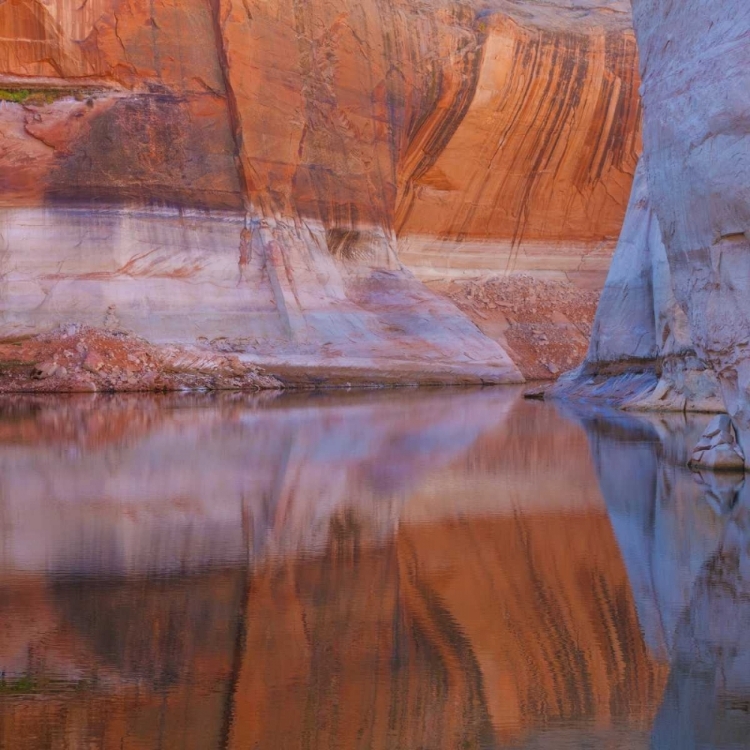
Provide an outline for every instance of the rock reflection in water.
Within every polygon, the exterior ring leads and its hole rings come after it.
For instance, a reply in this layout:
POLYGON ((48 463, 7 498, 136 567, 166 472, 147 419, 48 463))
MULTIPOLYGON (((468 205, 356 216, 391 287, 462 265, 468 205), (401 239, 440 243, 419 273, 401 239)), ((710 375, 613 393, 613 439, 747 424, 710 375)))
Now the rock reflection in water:
POLYGON ((701 748, 715 748, 721 750, 750 747, 750 584, 747 547, 750 536, 748 510, 745 506, 736 509, 729 521, 719 549, 706 563, 695 583, 690 602, 678 624, 672 658, 672 667, 662 707, 656 720, 653 735, 656 750, 689 750, 701 748))
POLYGON ((650 647, 671 661, 671 670, 650 742, 653 750, 672 750, 750 748, 750 484, 743 475, 694 473, 685 468, 689 450, 706 425, 710 417, 597 415, 577 414, 588 432, 603 492, 633 586, 639 617, 650 647))
POLYGON ((6 400, 0 403, 0 663, 0 748, 19 748, 341 749, 645 747, 668 674, 666 665, 654 660, 641 637, 627 575, 597 484, 584 430, 542 404, 524 402, 513 389, 334 396, 73 398, 6 400))

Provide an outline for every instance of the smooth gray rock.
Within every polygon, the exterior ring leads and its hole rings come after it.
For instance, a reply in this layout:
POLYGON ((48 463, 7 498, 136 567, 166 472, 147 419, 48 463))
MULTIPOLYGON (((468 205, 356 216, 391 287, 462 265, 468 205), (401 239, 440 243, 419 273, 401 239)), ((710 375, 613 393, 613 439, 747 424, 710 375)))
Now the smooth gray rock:
POLYGON ((552 396, 609 402, 631 410, 716 412, 725 410, 716 374, 695 351, 690 322, 675 297, 672 276, 659 222, 649 196, 646 164, 642 158, 637 170, 625 222, 598 309, 586 360, 578 370, 561 378, 552 392, 552 396))
POLYGON ((671 272, 676 302, 686 312, 697 353, 719 376, 726 409, 732 417, 742 443, 750 431, 750 245, 747 234, 750 229, 750 44, 750 5, 744 0, 633 0, 634 21, 641 54, 644 112, 644 156, 650 200, 660 225, 671 272))
MULTIPOLYGON (((750 43, 750 3, 742 0, 633 0, 634 22, 640 53, 644 115, 644 150, 615 261, 600 306, 588 359, 577 378, 568 378, 560 387, 562 395, 570 391, 571 382, 596 375, 599 392, 605 391, 601 381, 610 378, 609 400, 629 408, 709 409, 721 403, 732 418, 741 445, 750 445, 750 43), (640 392, 634 400, 619 392, 623 371, 650 371, 659 376, 659 382, 646 397, 640 392)), ((717 466, 735 462, 734 451, 723 448, 701 459, 717 466)))
POLYGON ((737 442, 733 426, 728 415, 722 414, 714 418, 704 432, 694 449, 690 462, 691 468, 703 468, 718 471, 743 471, 745 463, 745 456, 737 442))

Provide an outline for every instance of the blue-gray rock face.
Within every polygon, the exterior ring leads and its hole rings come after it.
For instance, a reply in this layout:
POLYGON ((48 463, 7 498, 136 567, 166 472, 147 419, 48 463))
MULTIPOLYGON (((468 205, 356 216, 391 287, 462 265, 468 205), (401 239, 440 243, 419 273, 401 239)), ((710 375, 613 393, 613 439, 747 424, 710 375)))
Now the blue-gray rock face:
POLYGON ((634 0, 634 19, 641 51, 644 109, 644 150, 650 198, 659 221, 673 279, 676 301, 688 316, 696 348, 718 375, 724 400, 746 442, 750 423, 750 242, 747 234, 750 229, 750 46, 746 43, 750 27, 750 6, 738 0, 729 3, 718 0, 688 0, 677 4, 661 0, 634 0))
MULTIPOLYGON (((742 473, 691 473, 687 467, 687 447, 693 444, 709 417, 699 414, 626 415, 604 409, 570 411, 586 429, 602 493, 632 586, 641 627, 652 654, 670 663, 670 673, 651 733, 650 747, 659 750, 745 747, 750 727, 747 708, 750 698, 748 626, 750 622, 750 482, 742 473)), ((730 429, 726 419, 716 418, 703 434, 730 429)))
POLYGON ((750 7, 745 2, 713 0, 633 0, 634 21, 640 49, 644 116, 644 153, 617 256, 602 302, 588 360, 581 372, 567 378, 562 390, 598 393, 631 406, 726 410, 730 413, 745 447, 750 439, 750 63, 750 7), (637 393, 631 383, 635 373, 650 375, 637 393))
POLYGON ((650 197, 645 157, 639 164, 625 222, 599 306, 586 359, 581 367, 563 377, 554 390, 558 395, 611 402, 629 409, 669 411, 723 411, 724 407, 715 373, 702 357, 696 353, 690 320, 676 299, 673 276, 658 217, 650 197))

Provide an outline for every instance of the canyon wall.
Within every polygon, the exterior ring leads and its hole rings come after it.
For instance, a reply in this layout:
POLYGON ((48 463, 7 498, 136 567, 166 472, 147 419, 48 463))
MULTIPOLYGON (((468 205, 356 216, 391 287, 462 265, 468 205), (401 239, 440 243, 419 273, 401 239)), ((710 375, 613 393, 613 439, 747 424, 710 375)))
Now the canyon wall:
POLYGON ((625 227, 601 305, 588 358, 582 369, 569 378, 561 390, 581 396, 612 398, 631 407, 726 410, 733 415, 747 456, 750 433, 750 248, 750 50, 746 42, 750 27, 750 9, 745 3, 696 0, 674 3, 663 0, 634 0, 634 20, 640 48, 644 113, 644 153, 625 227))
POLYGON ((0 336, 21 337, 73 323, 132 332, 158 345, 173 344, 232 354, 248 366, 261 366, 291 381, 312 370, 323 380, 338 371, 341 381, 510 382, 522 379, 498 336, 486 336, 446 298, 422 285, 415 277, 524 269, 596 285, 606 266, 623 217, 641 139, 635 40, 626 1, 514 3, 508 0, 264 1, 194 0, 92 0, 77 7, 61 0, 3 0, 0 11, 0 336))
POLYGON ((683 308, 677 303, 670 264, 662 237, 661 227, 649 194, 646 163, 644 158, 637 169, 627 215, 604 289, 600 298, 586 358, 578 369, 562 377, 554 389, 556 393, 570 397, 612 402, 632 410, 683 411, 722 411, 723 407, 718 380, 714 371, 696 351, 690 322, 683 308))

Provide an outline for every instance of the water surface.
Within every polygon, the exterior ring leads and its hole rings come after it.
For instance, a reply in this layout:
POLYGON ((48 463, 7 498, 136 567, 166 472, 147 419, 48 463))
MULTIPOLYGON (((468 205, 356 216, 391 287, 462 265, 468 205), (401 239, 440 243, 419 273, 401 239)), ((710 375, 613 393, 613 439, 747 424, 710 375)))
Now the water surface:
POLYGON ((0 747, 32 749, 455 750, 466 748, 750 748, 750 624, 747 507, 741 478, 695 477, 685 469, 686 451, 707 421, 702 417, 641 418, 523 401, 517 389, 490 389, 345 394, 11 398, 0 401, 0 747))

